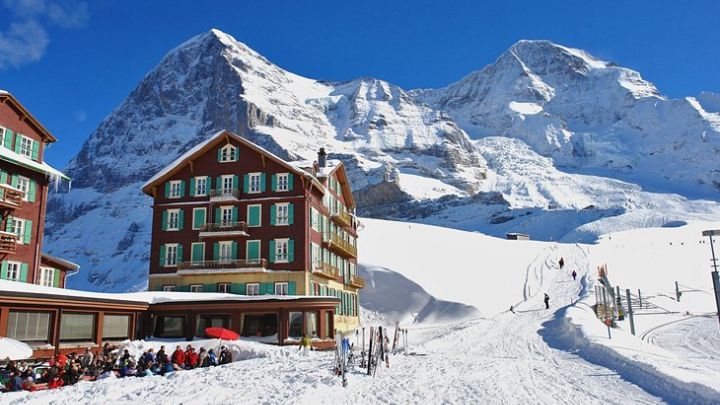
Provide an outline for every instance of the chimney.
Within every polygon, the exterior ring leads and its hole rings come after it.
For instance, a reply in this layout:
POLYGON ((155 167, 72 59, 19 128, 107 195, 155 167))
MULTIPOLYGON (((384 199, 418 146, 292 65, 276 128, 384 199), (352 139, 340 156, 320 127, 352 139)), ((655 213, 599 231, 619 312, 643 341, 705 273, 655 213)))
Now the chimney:
POLYGON ((325 149, 321 147, 318 153, 318 163, 320 168, 322 168, 326 167, 326 154, 325 149))

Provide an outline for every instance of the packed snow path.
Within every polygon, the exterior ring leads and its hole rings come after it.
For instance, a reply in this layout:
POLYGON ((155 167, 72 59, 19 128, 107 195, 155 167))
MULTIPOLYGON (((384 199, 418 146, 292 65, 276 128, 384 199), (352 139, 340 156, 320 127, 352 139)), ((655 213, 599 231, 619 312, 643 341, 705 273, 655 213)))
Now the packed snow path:
POLYGON ((529 290, 527 300, 516 306, 516 313, 502 313, 490 319, 437 327, 419 327, 410 331, 411 344, 420 355, 391 357, 391 368, 379 367, 375 378, 364 375, 364 370, 355 369, 350 372, 348 388, 342 388, 339 380, 331 374, 332 353, 313 353, 307 358, 300 357, 294 348, 273 348, 274 356, 238 362, 227 366, 183 372, 167 378, 153 377, 87 382, 53 391, 2 395, 0 399, 14 403, 58 404, 99 402, 108 403, 173 403, 180 404, 217 403, 363 403, 488 403, 657 403, 663 400, 626 381, 612 370, 588 362, 572 353, 551 347, 555 319, 563 306, 575 301, 585 285, 588 269, 585 251, 579 246, 549 247, 528 269, 528 280, 522 288, 529 290), (550 295, 551 310, 545 310, 542 299, 544 291, 550 295), (574 283, 569 273, 575 268, 579 279, 574 283), (566 266, 561 271, 557 263, 561 255, 566 266))

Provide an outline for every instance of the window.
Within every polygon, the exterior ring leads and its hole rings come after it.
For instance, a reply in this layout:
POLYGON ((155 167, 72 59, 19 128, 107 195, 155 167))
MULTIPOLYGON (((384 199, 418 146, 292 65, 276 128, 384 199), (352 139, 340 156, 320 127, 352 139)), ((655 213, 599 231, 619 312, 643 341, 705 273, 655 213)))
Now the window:
POLYGON ((166 253, 165 258, 165 267, 172 267, 177 266, 177 260, 178 244, 167 244, 165 249, 166 253))
POLYGON ((167 292, 177 291, 176 290, 176 286, 174 285, 165 285, 162 287, 162 291, 167 292))
POLYGON ((189 286, 190 292, 192 292, 197 293, 202 292, 202 284, 193 284, 189 286))
POLYGON ((185 316, 160 316, 156 324, 156 329, 154 334, 156 337, 167 338, 177 338, 185 336, 185 316))
POLYGON ((7 221, 12 221, 9 232, 16 234, 18 238, 16 243, 24 243, 24 236, 25 220, 17 218, 12 218, 8 217, 7 221))
POLYGON ((207 195, 207 177, 196 177, 195 180, 195 196, 203 196, 207 195))
POLYGON ((195 335, 199 337, 206 337, 205 330, 206 328, 215 327, 225 328, 229 328, 230 324, 230 319, 228 316, 218 315, 198 315, 196 325, 196 331, 195 335))
POLYGON ((44 286, 53 287, 54 285, 54 278, 56 269, 52 268, 44 267, 40 267, 40 285, 44 286))
POLYGON ((302 312, 289 312, 289 326, 288 337, 295 338, 302 338, 303 320, 302 312))
POLYGON ((218 286, 218 292, 223 293, 231 293, 231 284, 229 283, 219 283, 218 286))
POLYGON ((261 173, 250 173, 249 176, 249 193, 260 193, 261 191, 261 173))
POLYGON ((167 230, 179 230, 179 218, 180 210, 178 209, 172 209, 167 211, 167 230))
POLYGON ((11 310, 8 317, 7 336, 13 339, 28 342, 49 342, 50 328, 52 316, 50 312, 37 312, 15 311, 11 310))
POLYGON ((312 229, 318 232, 321 232, 321 218, 322 218, 320 213, 315 207, 311 207, 311 223, 312 229))
POLYGON ((261 226, 261 205, 257 204, 252 205, 247 205, 247 211, 248 227, 257 227, 261 226))
POLYGON ((319 317, 317 312, 305 312, 305 332, 309 337, 314 338, 318 338, 318 321, 319 317))
POLYGON ((276 177, 277 184, 276 185, 276 191, 287 191, 289 190, 288 173, 284 173, 282 174, 277 174, 276 177))
POLYGON ((5 144, 6 129, 4 127, 0 127, 0 146, 4 146, 5 144))
POLYGON ((33 153, 33 140, 25 136, 21 135, 20 137, 21 141, 20 149, 20 153, 30 158, 32 158, 33 153))
POLYGON ((28 201, 29 199, 30 185, 30 181, 27 177, 18 176, 17 179, 17 188, 22 191, 23 191, 23 201, 28 201))
POLYGON ((275 225, 289 225, 289 203, 281 203, 275 204, 276 214, 276 220, 275 225))
POLYGON ((205 256, 205 242, 196 242, 191 244, 191 263, 197 263, 201 264, 204 260, 205 256))
POLYGON ((246 286, 246 295, 252 296, 257 295, 259 295, 259 283, 248 283, 246 286))
POLYGON ((199 208, 193 208, 193 222, 192 229, 197 230, 201 229, 206 223, 206 214, 207 210, 204 206, 199 208))
POLYGON ((130 323, 130 315, 105 315, 103 319, 103 324, 102 339, 104 340, 108 339, 121 340, 127 339, 130 323))
POLYGON ((320 245, 317 244, 313 242, 311 244, 311 261, 314 268, 321 268, 322 256, 321 249, 320 245))
POLYGON ((246 243, 246 259, 249 261, 260 261, 260 256, 261 240, 248 240, 246 243))
POLYGON ((274 294, 277 295, 288 295, 288 283, 286 282, 279 282, 274 284, 274 294))
POLYGON ((237 148, 232 145, 228 144, 220 149, 218 155, 218 161, 222 163, 236 161, 237 159, 237 148))
POLYGON ((7 264, 7 268, 5 278, 9 280, 20 280, 21 268, 21 263, 8 261, 7 264))
POLYGON ((234 186, 234 176, 232 175, 223 175, 222 177, 221 175, 222 185, 222 195, 232 195, 234 191, 235 187, 234 186))
POLYGON ((232 254, 232 250, 233 242, 231 241, 220 241, 219 244, 219 254, 218 259, 220 263, 228 263, 234 259, 232 254))
POLYGON ((82 314, 62 313, 60 321, 60 341, 94 341, 95 318, 95 314, 82 314))
POLYGON ((221 224, 224 225, 230 225, 234 222, 233 219, 233 214, 234 210, 232 206, 225 206, 221 207, 221 224))
POLYGON ((288 262, 288 239, 275 239, 275 262, 288 262))
POLYGON ((181 181, 170 181, 169 193, 168 197, 171 198, 177 198, 181 197, 181 181))

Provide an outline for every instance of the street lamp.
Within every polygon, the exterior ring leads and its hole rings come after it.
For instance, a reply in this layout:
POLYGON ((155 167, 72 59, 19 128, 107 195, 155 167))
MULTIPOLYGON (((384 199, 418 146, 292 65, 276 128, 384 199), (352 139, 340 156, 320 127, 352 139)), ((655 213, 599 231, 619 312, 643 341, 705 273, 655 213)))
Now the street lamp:
POLYGON ((710 240, 710 244, 712 256, 712 266, 714 270, 711 272, 712 276, 714 292, 716 302, 716 306, 718 310, 718 316, 720 321, 720 278, 718 274, 718 265, 714 250, 713 241, 712 237, 720 235, 720 230, 707 230, 702 232, 702 236, 708 236, 710 240))

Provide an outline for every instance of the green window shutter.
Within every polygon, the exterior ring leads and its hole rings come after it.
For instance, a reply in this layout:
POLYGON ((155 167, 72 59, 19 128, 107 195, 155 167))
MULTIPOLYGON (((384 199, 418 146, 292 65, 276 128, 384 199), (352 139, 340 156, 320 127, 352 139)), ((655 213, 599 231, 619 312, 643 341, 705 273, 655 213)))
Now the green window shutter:
POLYGON ((7 272, 8 262, 7 260, 3 260, 1 265, 0 272, 0 279, 6 279, 7 277, 7 272))
POLYGON ((220 148, 218 148, 217 153, 217 161, 219 162, 223 161, 221 160, 222 154, 222 147, 220 148))
POLYGON ((6 219, 6 224, 5 231, 8 232, 12 232, 12 225, 14 220, 13 217, 9 216, 6 219))
POLYGON ((60 287, 60 278, 61 272, 59 269, 55 269, 54 272, 53 287, 60 287))
POLYGON ((266 190, 266 175, 265 173, 261 173, 260 178, 260 184, 261 192, 265 192, 266 190))
POLYGON ((217 284, 213 283, 209 283, 207 284, 203 284, 202 287, 202 292, 216 292, 218 291, 218 287, 217 284))
POLYGON ((7 184, 7 172, 2 170, 0 170, 0 183, 3 184, 7 184))
POLYGON ((233 189, 238 189, 239 187, 239 178, 236 174, 235 176, 234 174, 232 182, 233 186, 233 189))
POLYGON ((231 293, 236 294, 245 295, 246 293, 246 285, 243 283, 231 283, 231 293))
POLYGON ((204 249, 203 245, 199 244, 193 244, 192 247, 192 254, 191 261, 194 262, 200 262, 204 261, 204 249))
POLYGON ((274 226, 275 224, 276 226, 276 204, 274 204, 270 206, 270 225, 274 226))
POLYGON ((190 290, 190 289, 189 285, 180 285, 176 286, 176 291, 183 292, 189 292, 190 290))
POLYGON ((269 254, 268 259, 270 263, 274 263, 275 261, 275 252, 276 254, 275 247, 275 242, 274 240, 270 240, 269 243, 269 254))
POLYGON ((195 197, 195 186, 196 180, 195 182, 195 177, 191 177, 189 181, 189 196, 193 197, 194 195, 195 197))
POLYGON ((251 226, 260 226, 261 222, 260 221, 260 206, 251 206, 248 210, 248 225, 251 226))
POLYGON ((293 203, 289 203, 288 208, 288 222, 291 226, 294 222, 294 205, 293 203))
POLYGON ((220 223, 222 218, 221 209, 222 208, 216 207, 215 212, 214 224, 215 223, 220 223))
POLYGON ((213 260, 219 260, 219 244, 218 242, 214 242, 213 245, 213 260))
POLYGON ((178 244, 177 249, 176 263, 179 263, 183 261, 183 248, 182 244, 178 244))
POLYGON ((178 216, 178 229, 181 230, 183 229, 184 225, 184 211, 183 209, 179 209, 178 216))
POLYGON ((248 241, 247 246, 247 251, 246 253, 247 259, 254 260, 260 259, 260 242, 258 241, 248 241))
POLYGON ((206 214, 206 210, 204 209, 194 209, 193 211, 194 215, 193 222, 193 228, 200 228, 206 223, 205 218, 206 214))
POLYGON ((18 175, 12 175, 11 178, 11 186, 17 188, 18 186, 18 175))
POLYGON ((263 293, 261 290, 261 294, 274 294, 274 283, 261 283, 260 288, 262 291, 264 285, 265 289, 264 287, 265 292, 263 293))
POLYGON ((23 242, 26 244, 30 244, 32 233, 32 221, 30 220, 25 220, 24 238, 23 242))
POLYGON ((32 143, 32 152, 31 152, 33 160, 38 161, 39 155, 39 142, 33 140, 32 143))
POLYGON ((161 229, 164 231, 166 231, 168 226, 168 212, 165 210, 162 211, 161 229))
POLYGON ((232 208, 231 219, 233 223, 237 223, 238 221, 238 207, 234 206, 232 208))
POLYGON ((186 181, 182 180, 180 182, 180 196, 181 198, 185 196, 185 182, 186 181))
POLYGON ((288 173, 288 188, 291 192, 293 189, 293 173, 288 173))
POLYGON ((243 175, 243 191, 244 193, 248 193, 249 187, 249 176, 250 175, 247 174, 243 175))
POLYGON ((274 192, 276 191, 277 187, 277 178, 276 174, 273 174, 271 177, 271 191, 274 192))
POLYGON ((206 180, 205 194, 202 195, 209 195, 210 189, 212 189, 212 177, 208 176, 207 175, 206 180))
POLYGON ((288 294, 291 295, 296 295, 296 283, 292 281, 290 282, 288 282, 288 294))
POLYGON ((165 266, 166 252, 166 247, 165 245, 161 245, 160 248, 160 266, 163 267, 165 266))
POLYGON ((238 256, 238 244, 236 241, 232 241, 231 248, 231 259, 233 260, 237 260, 238 256))
POLYGON ((223 177, 220 176, 216 177, 215 189, 219 191, 220 190, 222 190, 222 178, 223 177))
POLYGON ((26 263, 21 263, 20 268, 20 276, 19 281, 26 282, 27 282, 28 264, 26 263))
POLYGON ((170 192, 170 182, 166 182, 165 185, 165 195, 164 193, 165 198, 169 198, 170 192))
POLYGON ((288 244, 288 260, 289 262, 293 262, 294 260, 294 239, 289 239, 288 244))
POLYGON ((16 132, 15 139, 15 145, 14 150, 16 153, 20 153, 21 149, 21 134, 17 133, 16 132))
POLYGON ((36 182, 32 180, 29 181, 28 192, 28 201, 31 202, 35 202, 36 198, 36 182))
POLYGON ((6 135, 4 141, 4 146, 9 149, 12 149, 13 133, 13 131, 9 129, 6 129, 6 135))

